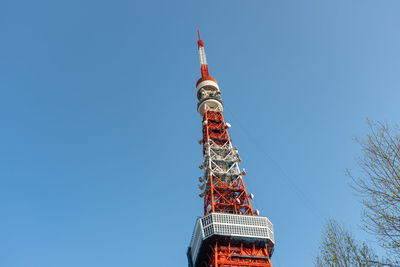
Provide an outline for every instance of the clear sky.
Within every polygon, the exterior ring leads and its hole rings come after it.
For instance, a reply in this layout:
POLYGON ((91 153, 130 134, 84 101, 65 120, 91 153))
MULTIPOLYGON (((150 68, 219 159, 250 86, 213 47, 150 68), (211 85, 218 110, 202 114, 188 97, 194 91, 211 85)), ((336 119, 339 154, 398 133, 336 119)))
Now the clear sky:
POLYGON ((249 191, 255 194, 254 205, 274 223, 276 247, 272 260, 275 267, 311 266, 319 244, 321 227, 326 218, 334 217, 348 225, 359 237, 372 239, 359 230, 361 206, 348 186, 345 168, 357 169, 354 158, 359 154, 359 148, 352 138, 367 133, 366 118, 399 123, 400 74, 400 0, 240 0, 168 1, 92 0, 45 1, 3 0, 0 5, 0 267, 112 267, 151 266, 174 267, 187 265, 186 254, 196 217, 201 215, 202 205, 197 186, 202 153, 197 141, 201 136, 201 122, 196 110, 195 84, 200 75, 196 43, 196 30, 200 29, 204 40, 210 71, 220 84, 225 107, 225 118, 232 126, 230 134, 242 157, 241 167, 246 168, 245 182, 249 191))

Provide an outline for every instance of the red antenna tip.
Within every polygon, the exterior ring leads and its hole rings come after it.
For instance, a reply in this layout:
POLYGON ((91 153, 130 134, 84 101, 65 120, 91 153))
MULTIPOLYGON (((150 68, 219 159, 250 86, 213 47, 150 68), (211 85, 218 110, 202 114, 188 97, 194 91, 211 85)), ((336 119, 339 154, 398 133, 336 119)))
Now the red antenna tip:
POLYGON ((199 37, 198 43, 198 47, 204 47, 204 44, 202 40, 201 39, 199 29, 198 31, 198 39, 199 37))

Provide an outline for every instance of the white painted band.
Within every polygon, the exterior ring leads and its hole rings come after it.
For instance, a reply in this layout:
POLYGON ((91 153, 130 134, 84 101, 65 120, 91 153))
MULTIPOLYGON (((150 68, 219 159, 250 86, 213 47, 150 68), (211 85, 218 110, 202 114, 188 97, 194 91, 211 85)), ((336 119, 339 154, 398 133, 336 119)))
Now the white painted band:
POLYGON ((197 110, 201 117, 203 117, 204 113, 205 106, 207 103, 207 105, 210 109, 214 110, 218 108, 221 112, 223 111, 223 107, 222 103, 216 100, 212 99, 208 99, 206 100, 200 104, 197 110))
POLYGON ((206 57, 204 47, 199 47, 199 51, 200 63, 202 65, 207 65, 206 57))
POLYGON ((202 87, 209 86, 215 87, 219 92, 219 87, 217 83, 211 80, 205 80, 201 82, 196 86, 196 95, 202 87))

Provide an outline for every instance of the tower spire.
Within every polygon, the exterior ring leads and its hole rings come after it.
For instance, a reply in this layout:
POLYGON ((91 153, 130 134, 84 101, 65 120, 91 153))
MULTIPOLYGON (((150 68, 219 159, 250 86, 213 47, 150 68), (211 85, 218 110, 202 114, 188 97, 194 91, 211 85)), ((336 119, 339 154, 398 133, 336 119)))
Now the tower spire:
POLYGON ((202 41, 200 36, 200 32, 198 29, 197 33, 198 31, 198 37, 199 41, 198 39, 198 44, 199 48, 201 45, 203 48, 204 44, 203 41, 202 41))
POLYGON ((197 43, 198 43, 199 57, 200 57, 201 71, 202 78, 210 77, 209 73, 208 68, 205 51, 204 48, 204 43, 201 39, 199 29, 198 32, 198 37, 199 39, 197 43))
POLYGON ((205 109, 209 109, 221 111, 223 110, 222 100, 220 94, 219 87, 217 82, 214 78, 210 76, 204 48, 204 43, 200 36, 200 33, 198 29, 198 48, 201 67, 201 78, 197 82, 196 86, 197 90, 197 96, 199 100, 198 107, 198 111, 201 117, 203 117, 205 109))

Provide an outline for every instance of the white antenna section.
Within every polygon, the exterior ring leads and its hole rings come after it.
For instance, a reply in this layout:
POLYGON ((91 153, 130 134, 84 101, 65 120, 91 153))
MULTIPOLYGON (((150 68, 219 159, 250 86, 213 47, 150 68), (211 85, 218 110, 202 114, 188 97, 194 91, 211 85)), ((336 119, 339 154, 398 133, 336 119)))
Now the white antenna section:
POLYGON ((205 51, 203 46, 200 46, 199 49, 199 53, 200 61, 201 65, 207 65, 207 63, 205 51))

